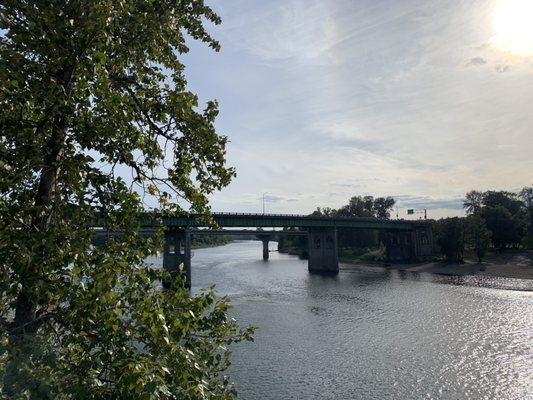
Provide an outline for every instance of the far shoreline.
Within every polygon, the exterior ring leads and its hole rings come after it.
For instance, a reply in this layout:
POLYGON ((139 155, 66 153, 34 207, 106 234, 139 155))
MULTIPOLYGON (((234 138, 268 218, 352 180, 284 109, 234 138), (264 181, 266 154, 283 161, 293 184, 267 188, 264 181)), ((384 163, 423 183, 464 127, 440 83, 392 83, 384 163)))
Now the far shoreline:
POLYGON ((533 251, 530 250, 526 251, 511 251, 500 254, 492 254, 488 256, 486 261, 479 263, 472 260, 467 260, 463 263, 453 263, 442 261, 437 261, 413 263, 390 263, 382 262, 378 263, 354 261, 350 260, 345 262, 341 260, 341 263, 346 266, 374 267, 392 270, 414 272, 421 272, 441 275, 458 276, 474 276, 506 278, 523 279, 533 280, 533 251))

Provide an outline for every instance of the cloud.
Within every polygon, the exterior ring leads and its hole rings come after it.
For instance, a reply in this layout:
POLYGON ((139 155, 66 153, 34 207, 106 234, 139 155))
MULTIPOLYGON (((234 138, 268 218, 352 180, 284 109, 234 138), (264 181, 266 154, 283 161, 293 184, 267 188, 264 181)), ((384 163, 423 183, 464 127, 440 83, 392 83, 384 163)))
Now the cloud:
POLYGON ((434 210, 438 209, 457 210, 463 210, 463 202, 464 198, 458 196, 447 198, 433 198, 429 196, 398 195, 392 196, 397 200, 397 204, 402 207, 409 208, 423 209, 434 210))
MULTIPOLYGON (((265 202, 270 203, 294 202, 299 200, 295 199, 297 198, 290 197, 273 195, 269 194, 265 194, 264 198, 265 202)), ((262 195, 261 197, 257 198, 257 200, 261 200, 263 199, 262 195)))
POLYGON ((241 16, 234 21, 231 30, 239 34, 238 47, 270 65, 276 65, 280 63, 311 63, 322 64, 334 61, 330 51, 339 40, 333 13, 333 5, 317 0, 291 0, 289 1, 272 1, 254 4, 260 13, 250 15, 241 9, 251 8, 248 2, 243 2, 242 7, 237 14, 241 16))
POLYGON ((376 177, 361 177, 357 179, 356 178, 356 182, 331 182, 327 185, 335 187, 353 189, 357 189, 362 187, 365 185, 378 183, 378 182, 382 183, 386 183, 386 180, 382 178, 376 177))
POLYGON ((487 64, 487 60, 481 57, 473 57, 467 64, 467 66, 478 66, 482 65, 487 64))
POLYGON ((499 73, 504 73, 509 71, 510 70, 510 66, 508 65, 504 65, 498 64, 500 65, 496 65, 495 70, 499 73))
POLYGON ((207 98, 218 98, 221 111, 216 123, 217 129, 229 137, 228 152, 229 164, 237 167, 237 177, 227 189, 213 196, 213 208, 232 211, 261 209, 262 201, 257 198, 264 192, 274 193, 269 209, 276 212, 310 212, 317 206, 340 207, 352 194, 383 196, 399 193, 412 196, 403 200, 413 208, 442 207, 443 215, 463 212, 460 196, 472 188, 515 188, 530 182, 533 115, 529 110, 533 95, 529 84, 533 76, 533 60, 502 53, 490 43, 492 21, 485 2, 451 2, 447 0, 387 2, 367 0, 306 1, 300 0, 229 0, 216 5, 224 22, 213 34, 222 44, 222 51, 215 55, 198 54, 196 46, 190 54, 186 70, 192 90, 207 98))

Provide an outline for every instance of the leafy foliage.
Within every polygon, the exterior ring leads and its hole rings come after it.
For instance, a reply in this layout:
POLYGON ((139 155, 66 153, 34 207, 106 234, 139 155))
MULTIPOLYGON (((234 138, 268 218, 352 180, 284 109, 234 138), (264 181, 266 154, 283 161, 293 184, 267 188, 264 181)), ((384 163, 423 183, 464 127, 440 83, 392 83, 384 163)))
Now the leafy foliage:
POLYGON ((491 231, 492 245, 496 248, 504 248, 508 246, 518 247, 522 241, 526 232, 526 227, 530 225, 531 220, 530 205, 528 207, 528 188, 524 188, 519 195, 515 193, 504 191, 485 191, 487 192, 473 191, 467 193, 464 203, 464 207, 469 215, 480 215, 483 219, 487 227, 491 231))
POLYGON ((510 215, 515 215, 521 211, 522 204, 517 195, 513 193, 505 191, 488 191, 483 193, 483 198, 482 203, 483 207, 502 207, 509 211, 510 215))
POLYGON ((464 199, 463 205, 468 215, 476 214, 480 212, 483 202, 483 192, 472 190, 466 194, 465 201, 464 199))
POLYGON ((387 256, 386 253, 386 249, 382 242, 377 249, 367 251, 358 257, 360 261, 369 262, 378 262, 385 261, 387 256))
POLYGON ((349 199, 348 204, 342 207, 335 212, 335 215, 341 216, 360 217, 367 217, 383 219, 390 219, 390 212, 394 206, 395 200, 391 197, 382 198, 384 197, 375 198, 372 196, 355 196, 349 199))
POLYGON ((465 245, 465 226, 463 218, 454 217, 452 218, 446 218, 434 222, 434 232, 437 244, 440 246, 441 251, 445 256, 448 261, 459 262, 463 260, 464 249, 465 245))
POLYGON ((191 235, 191 244, 192 248, 197 248, 214 247, 224 245, 232 242, 232 239, 228 236, 204 234, 197 235, 191 235))
POLYGON ((174 291, 160 291, 157 283, 166 278, 164 271, 149 269, 143 262, 161 246, 161 236, 145 239, 138 234, 137 215, 148 205, 157 205, 165 212, 195 211, 209 218, 208 194, 229 184, 235 171, 225 165, 226 138, 215 131, 214 122, 218 112, 216 102, 211 101, 200 111, 198 97, 187 90, 180 55, 188 51, 185 37, 203 41, 217 51, 220 45, 205 31, 204 22, 220 23, 219 17, 201 0, 170 1, 130 0, 38 0, 34 1, 4 0, 0 5, 0 152, 0 316, 2 340, 0 350, 3 392, 6 396, 18 398, 231 398, 235 391, 221 374, 229 363, 227 345, 236 340, 250 339, 251 329, 240 330, 228 314, 227 299, 217 299, 211 291, 193 297, 176 282, 174 291), (91 232, 87 225, 98 212, 110 228, 122 231, 124 235, 97 249, 90 246, 91 232))
POLYGON ((495 248, 503 248, 509 245, 517 246, 521 241, 523 230, 523 222, 518 215, 512 215, 508 209, 500 205, 496 206, 484 207, 481 215, 486 222, 486 224, 492 233, 492 242, 495 248))
POLYGON ((281 235, 278 239, 278 250, 283 253, 293 254, 305 259, 308 258, 308 236, 285 236, 281 235))
POLYGON ((524 204, 527 216, 527 223, 526 221, 527 229, 527 237, 525 241, 529 248, 533 248, 533 187, 524 187, 520 193, 520 197, 524 204))
POLYGON ((481 216, 477 214, 473 214, 467 218, 467 241, 468 245, 472 247, 475 251, 479 262, 481 263, 490 245, 491 237, 492 236, 491 232, 487 227, 485 221, 481 216))

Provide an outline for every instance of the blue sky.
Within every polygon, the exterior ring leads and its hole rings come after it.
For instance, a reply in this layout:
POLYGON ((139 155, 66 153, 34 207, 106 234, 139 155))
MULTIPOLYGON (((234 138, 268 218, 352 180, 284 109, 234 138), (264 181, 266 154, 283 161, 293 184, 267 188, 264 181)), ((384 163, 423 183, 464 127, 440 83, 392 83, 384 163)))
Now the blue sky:
POLYGON ((508 32, 515 23, 500 24, 502 1, 510 2, 520 11, 512 15, 529 15, 527 21, 533 20, 531 0, 467 1, 400 1, 227 0, 209 2, 223 19, 223 25, 209 29, 223 46, 218 54, 198 42, 191 44, 191 52, 184 57, 189 86, 202 100, 217 99, 221 105, 217 126, 220 133, 229 136, 228 164, 236 167, 238 176, 228 188, 211 197, 214 211, 260 211, 262 193, 267 192, 267 212, 307 213, 319 206, 339 207, 354 195, 394 196, 398 201, 401 217, 407 208, 428 208, 432 217, 461 214, 461 198, 469 190, 505 189, 514 190, 533 183, 533 47, 531 31, 508 32), (507 34, 525 39, 511 43, 507 34))

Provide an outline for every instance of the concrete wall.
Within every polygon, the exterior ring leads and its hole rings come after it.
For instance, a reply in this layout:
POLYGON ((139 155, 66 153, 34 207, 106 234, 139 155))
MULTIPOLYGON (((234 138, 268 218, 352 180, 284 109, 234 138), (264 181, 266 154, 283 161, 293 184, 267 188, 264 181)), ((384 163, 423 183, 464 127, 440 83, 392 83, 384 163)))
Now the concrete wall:
POLYGON ((415 255, 418 258, 424 258, 433 256, 435 253, 435 246, 432 228, 431 229, 431 225, 427 224, 415 228, 414 233, 415 255))
POLYGON ((191 287, 191 256, 190 235, 189 231, 177 229, 179 230, 167 230, 165 233, 163 260, 163 268, 169 271, 171 275, 175 277, 180 274, 185 277, 185 287, 191 287))
POLYGON ((386 237, 385 241, 387 260, 392 261, 405 261, 414 259, 413 238, 413 231, 406 231, 404 232, 389 232, 384 236, 386 237))
POLYGON ((416 261, 432 257, 435 253, 435 247, 432 229, 430 224, 422 224, 409 231, 404 231, 388 232, 385 236, 385 243, 387 254, 388 261, 416 261))
POLYGON ((337 231, 334 229, 323 228, 321 229, 310 229, 308 236, 308 269, 310 272, 337 273, 339 269, 338 262, 337 237, 337 231))

